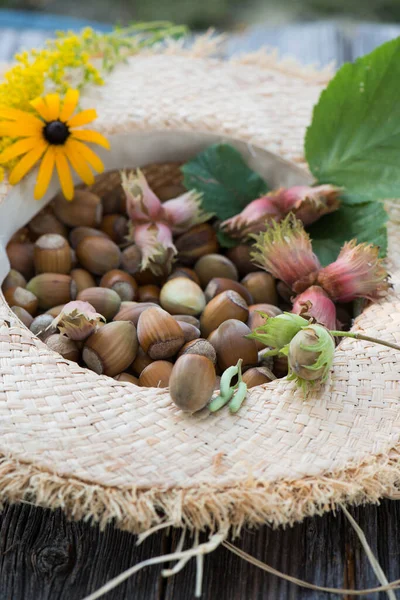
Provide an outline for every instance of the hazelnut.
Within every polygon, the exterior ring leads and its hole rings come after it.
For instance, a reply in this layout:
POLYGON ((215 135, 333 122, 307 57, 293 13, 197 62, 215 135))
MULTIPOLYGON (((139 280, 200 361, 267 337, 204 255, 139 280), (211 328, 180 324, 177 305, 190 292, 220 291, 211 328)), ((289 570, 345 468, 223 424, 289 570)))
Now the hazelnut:
POLYGON ((77 343, 65 336, 58 333, 56 333, 49 336, 44 340, 47 346, 52 350, 57 353, 61 355, 64 359, 76 362, 79 360, 80 353, 77 343))
POLYGON ((5 291, 4 295, 6 300, 10 307, 13 306, 17 306, 22 308, 26 310, 30 315, 34 316, 37 311, 39 302, 37 296, 29 290, 25 288, 17 287, 15 288, 9 288, 5 291))
POLYGON ((221 278, 230 279, 236 281, 238 280, 238 272, 236 267, 231 260, 230 260, 225 256, 218 254, 209 254, 200 258, 196 263, 194 269, 200 281, 200 284, 204 289, 213 278, 221 278))
POLYGON ((25 289, 27 283, 25 277, 20 273, 14 269, 11 269, 6 277, 3 282, 2 287, 3 292, 10 288, 20 287, 25 289))
POLYGON ((140 271, 141 267, 142 257, 140 249, 134 244, 124 249, 121 254, 121 263, 122 269, 132 275, 136 275, 140 271))
POLYGON ((145 353, 143 349, 139 346, 135 359, 132 363, 130 367, 133 372, 139 377, 141 373, 150 363, 155 362, 145 353))
POLYGON ((139 385, 145 387, 155 387, 164 388, 168 387, 170 378, 173 368, 172 363, 162 360, 158 360, 151 363, 143 369, 140 375, 139 380, 139 385))
POLYGON ((31 324, 32 324, 33 318, 29 312, 23 308, 19 306, 11 306, 11 310, 24 325, 29 329, 31 324))
POLYGON ((246 324, 235 319, 228 319, 218 327, 216 342, 217 359, 220 367, 223 371, 229 367, 236 365, 239 359, 243 359, 243 367, 257 365, 258 361, 258 352, 254 340, 248 339, 244 336, 250 335, 251 331, 246 324))
POLYGON ((277 305, 278 301, 278 297, 275 280, 271 274, 261 271, 260 271, 250 273, 244 277, 241 283, 249 292, 253 298, 253 303, 263 303, 277 305))
POLYGON ((91 227, 95 227, 100 224, 102 216, 102 207, 100 198, 96 195, 85 190, 75 190, 74 201, 68 201, 61 193, 56 196, 52 204, 56 217, 64 224, 70 227, 84 226, 91 227))
POLYGON ((126 240, 129 231, 128 224, 128 219, 120 214, 109 214, 104 216, 100 225, 100 230, 106 233, 111 240, 118 244, 123 244, 126 240))
POLYGON ((190 228, 189 230, 178 237, 175 243, 178 253, 178 260, 186 265, 192 265, 201 257, 207 254, 218 252, 218 244, 216 232, 211 225, 204 223, 190 228))
POLYGON ((200 328, 200 323, 199 319, 190 315, 189 315, 175 314, 177 315, 172 315, 174 319, 178 321, 179 322, 185 322, 190 324, 196 327, 196 328, 200 328))
POLYGON ((133 301, 136 297, 138 289, 137 283, 133 277, 124 271, 118 269, 114 269, 104 274, 100 281, 100 286, 114 290, 120 297, 122 301, 133 301))
POLYGON ((273 356, 273 365, 272 370, 274 374, 277 378, 282 378, 288 375, 288 358, 283 355, 273 356))
POLYGON ((121 321, 106 324, 90 335, 85 342, 83 349, 82 358, 86 365, 92 370, 99 374, 103 374, 112 377, 117 375, 127 369, 135 358, 138 347, 136 328, 131 322, 121 321))
POLYGON ((66 239, 59 234, 53 234, 49 233, 43 235, 37 239, 34 248, 34 260, 35 270, 37 274, 44 273, 55 273, 68 274, 71 270, 72 262, 71 249, 66 239))
POLYGON ((189 323, 181 321, 178 321, 179 324, 184 334, 185 344, 190 341, 198 339, 200 336, 200 329, 189 323))
POLYGON ((238 270, 240 277, 243 277, 249 273, 257 270, 257 268, 252 261, 251 254, 253 250, 250 245, 238 245, 238 246, 231 248, 226 252, 226 256, 234 263, 238 270))
POLYGON ((69 275, 56 273, 41 273, 30 280, 25 288, 32 292, 39 299, 39 308, 46 310, 58 305, 66 303, 76 298, 76 284, 69 275))
POLYGON ((216 352, 212 344, 208 341, 202 338, 187 342, 179 352, 178 357, 183 355, 190 354, 195 354, 199 355, 204 356, 210 360, 215 366, 216 362, 216 352))
POLYGON ((52 334, 57 333, 57 327, 52 325, 54 319, 52 315, 48 314, 43 314, 34 318, 29 328, 32 333, 36 336, 43 341, 52 334))
POLYGON ((256 386, 265 384, 270 382, 276 378, 270 370, 265 367, 252 367, 246 371, 243 375, 243 380, 246 384, 248 389, 256 386))
POLYGON ((34 245, 30 243, 10 242, 6 247, 6 251, 10 264, 11 269, 13 269, 19 272, 27 279, 31 278, 34 273, 34 245))
POLYGON ((118 375, 115 376, 114 379, 120 382, 126 382, 131 383, 135 385, 139 385, 139 381, 138 378, 131 374, 129 373, 123 372, 118 375))
POLYGON ((100 237, 89 237, 83 239, 78 245, 76 249, 76 254, 80 264, 87 270, 96 275, 103 275, 108 272, 119 267, 121 260, 121 253, 117 245, 109 239, 100 237))
POLYGON ((158 305, 154 303, 146 302, 148 303, 126 302, 122 302, 120 309, 113 319, 115 321, 131 321, 136 327, 140 316, 143 312, 149 308, 158 307, 158 305))
POLYGON ((143 285, 138 288, 138 298, 139 302, 151 302, 159 305, 160 289, 157 285, 149 284, 147 285, 143 285))
POLYGON ((166 310, 172 314, 186 314, 194 316, 199 315, 203 310, 206 304, 206 300, 203 292, 197 284, 189 279, 184 277, 180 277, 167 281, 161 290, 160 297, 161 306, 166 310))
POLYGON ((172 318, 167 312, 158 307, 145 310, 139 317, 137 330, 139 342, 144 351, 154 360, 169 358, 175 355, 184 343, 184 335, 179 323, 172 318))
POLYGON ((71 270, 70 275, 72 279, 75 283, 77 292, 78 293, 88 288, 92 287, 96 287, 96 282, 93 276, 85 269, 78 268, 71 270))
POLYGON ((97 312, 104 316, 106 320, 111 320, 118 312, 120 308, 121 302, 120 296, 112 289, 100 287, 95 287, 91 288, 88 288, 79 293, 76 300, 87 302, 93 306, 97 312))
POLYGON ((200 281, 195 271, 192 269, 188 267, 178 266, 176 266, 172 272, 168 277, 168 280, 173 279, 179 277, 185 277, 193 281, 199 285, 200 285, 200 281))
POLYGON ((169 383, 171 397, 173 401, 178 407, 184 411, 195 412, 204 408, 211 398, 214 391, 216 379, 216 375, 214 367, 211 361, 206 357, 195 354, 187 354, 178 358, 172 370, 169 383))
POLYGON ((208 284, 205 290, 205 295, 208 302, 213 298, 219 294, 227 290, 232 290, 240 294, 247 304, 253 304, 253 298, 249 292, 244 286, 237 282, 233 280, 225 278, 212 278, 208 284))
POLYGON ((58 234, 66 238, 68 233, 66 226, 58 220, 56 216, 46 208, 36 215, 28 224, 29 231, 33 240, 36 240, 44 234, 58 234))
POLYGON ((200 319, 201 330, 204 337, 207 337, 213 330, 218 328, 220 324, 229 319, 236 319, 244 322, 247 321, 249 313, 247 304, 243 298, 236 291, 228 290, 216 296, 208 303, 203 312, 200 319))
POLYGON ((75 228, 70 232, 69 239, 71 247, 75 250, 81 241, 89 237, 99 237, 109 239, 107 235, 103 231, 90 227, 80 226, 75 228))

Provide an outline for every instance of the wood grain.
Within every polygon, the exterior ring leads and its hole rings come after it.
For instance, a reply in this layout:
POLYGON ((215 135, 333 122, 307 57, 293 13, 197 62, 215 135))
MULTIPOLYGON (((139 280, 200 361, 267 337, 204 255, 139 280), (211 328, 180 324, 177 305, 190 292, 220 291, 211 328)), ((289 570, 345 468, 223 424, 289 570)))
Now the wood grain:
MULTIPOLYGON (((167 553, 176 546, 181 532, 155 534, 137 548, 135 537, 110 526, 102 533, 97 527, 83 522, 69 522, 59 510, 53 512, 26 504, 7 506, 0 517, 0 600, 80 600, 129 567, 147 558, 167 553)), ((243 530, 241 538, 233 542, 255 557, 284 572, 321 586, 359 588, 376 586, 377 581, 357 538, 342 514, 338 513, 307 520, 289 529, 273 531, 266 527, 256 531, 243 530)), ((205 558, 202 600, 337 600, 337 594, 325 594, 300 588, 267 573, 241 560, 223 547, 205 558)), ((355 509, 351 512, 363 529, 370 544, 389 580, 400 578, 400 537, 398 533, 400 506, 398 502, 384 501, 380 507, 370 506, 355 509)), ((161 567, 146 568, 106 595, 104 600, 189 600, 193 597, 195 581, 195 561, 174 577, 167 580, 160 577, 161 567)), ((367 600, 380 600, 384 595, 373 594, 364 596, 367 600)), ((186 548, 194 542, 187 535, 186 548)))
MULTIPOLYGON (((134 536, 117 530, 110 526, 102 533, 98 528, 82 522, 68 522, 60 510, 52 512, 25 504, 6 507, 0 518, 0 600, 80 600, 103 585, 110 579, 134 564, 146 558, 164 553, 164 544, 165 540, 163 536, 153 536, 137 548, 134 536)), ((107 596, 107 600, 123 600, 128 597, 137 600, 157 600, 163 596, 163 583, 160 577, 160 568, 154 567, 150 570, 141 571, 107 596)))

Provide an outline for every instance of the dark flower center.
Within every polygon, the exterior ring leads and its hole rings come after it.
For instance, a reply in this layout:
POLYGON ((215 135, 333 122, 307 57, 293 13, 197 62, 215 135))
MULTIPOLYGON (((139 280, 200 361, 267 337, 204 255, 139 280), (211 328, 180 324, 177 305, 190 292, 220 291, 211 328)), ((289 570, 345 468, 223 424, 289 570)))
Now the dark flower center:
POLYGON ((58 120, 48 122, 43 129, 43 134, 46 141, 53 145, 61 145, 65 143, 70 134, 68 126, 64 123, 58 120))

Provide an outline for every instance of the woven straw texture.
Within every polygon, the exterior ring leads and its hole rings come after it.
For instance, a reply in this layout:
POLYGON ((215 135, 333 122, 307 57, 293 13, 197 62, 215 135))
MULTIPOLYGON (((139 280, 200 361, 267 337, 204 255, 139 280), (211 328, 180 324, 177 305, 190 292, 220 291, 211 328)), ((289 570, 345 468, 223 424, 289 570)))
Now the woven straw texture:
MULTIPOLYGON (((187 417, 173 405, 166 390, 141 389, 99 376, 57 356, 23 327, 1 298, 0 327, 0 500, 28 499, 40 505, 62 508, 74 518, 91 518, 103 525, 111 519, 130 531, 145 530, 163 520, 196 528, 231 525, 238 530, 244 524, 286 524, 333 508, 337 502, 375 501, 383 495, 395 496, 399 467, 398 445, 400 430, 400 353, 378 346, 346 339, 336 351, 333 372, 327 385, 307 398, 285 379, 252 390, 236 417, 223 410, 212 416, 206 411, 187 417)), ((206 56, 207 45, 204 41, 189 53, 172 46, 166 53, 141 55, 115 70, 104 88, 94 90, 84 98, 84 105, 97 107, 100 130, 109 135, 145 130, 180 130, 218 133, 254 143, 303 166, 302 148, 305 129, 310 120, 312 107, 330 76, 297 67, 261 53, 228 63, 206 56)), ((395 224, 399 214, 391 208, 389 265, 394 286, 388 298, 370 307, 356 320, 356 329, 400 344, 400 238, 395 224)), ((177 165, 150 170, 160 187, 179 181, 177 165)))

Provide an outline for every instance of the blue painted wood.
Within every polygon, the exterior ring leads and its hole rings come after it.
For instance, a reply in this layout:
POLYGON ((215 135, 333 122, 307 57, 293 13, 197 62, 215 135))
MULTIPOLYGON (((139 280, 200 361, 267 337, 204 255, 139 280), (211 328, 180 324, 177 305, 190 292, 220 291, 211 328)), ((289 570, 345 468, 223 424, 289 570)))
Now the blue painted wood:
MULTIPOLYGON (((380 44, 400 35, 400 26, 394 25, 364 24, 344 24, 331 21, 317 21, 319 22, 290 24, 279 27, 262 24, 249 28, 241 34, 232 34, 226 43, 224 52, 226 56, 255 51, 263 47, 278 49, 280 55, 294 57, 305 64, 315 64, 323 67, 333 62, 338 66, 371 51, 380 44)), ((33 13, 0 10, 0 61, 11 60, 15 52, 34 47, 41 47, 47 38, 54 36, 57 30, 79 30, 88 25, 102 31, 110 30, 111 26, 89 21, 39 13, 33 13)))

